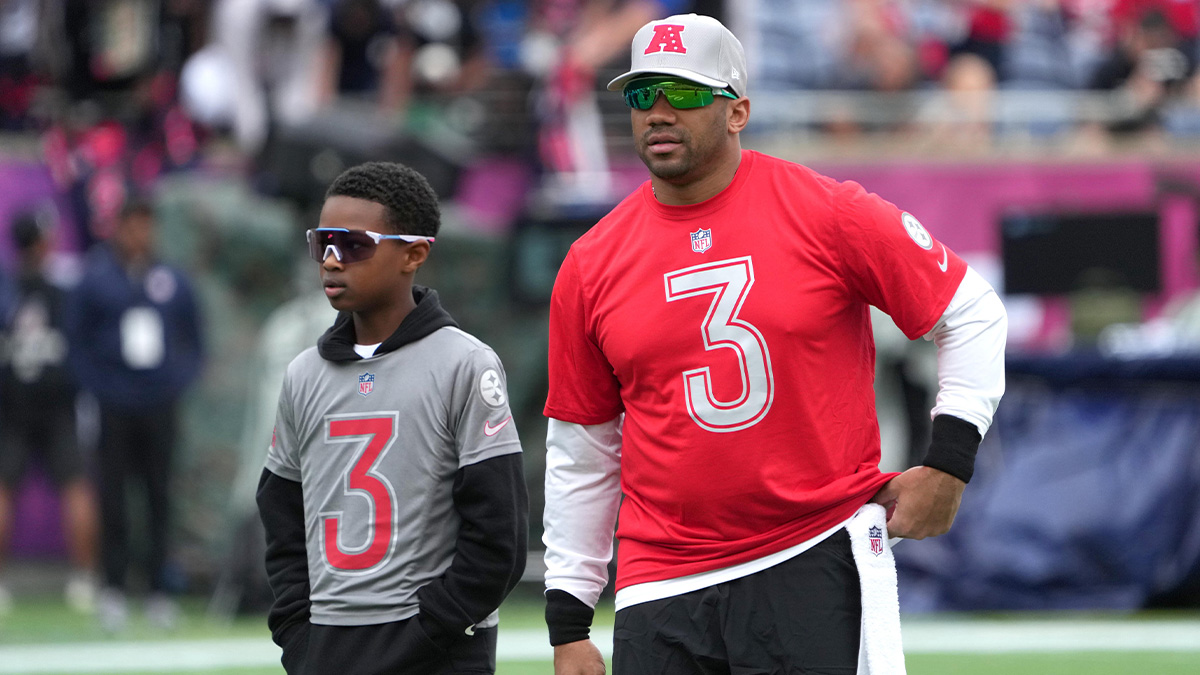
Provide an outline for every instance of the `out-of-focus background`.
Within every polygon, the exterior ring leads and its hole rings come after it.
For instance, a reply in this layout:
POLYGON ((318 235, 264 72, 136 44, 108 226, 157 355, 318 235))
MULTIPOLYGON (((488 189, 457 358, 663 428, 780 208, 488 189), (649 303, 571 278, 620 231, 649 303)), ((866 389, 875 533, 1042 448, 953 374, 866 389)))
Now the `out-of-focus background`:
MULTIPOLYGON (((325 187, 342 169, 366 160, 404 161, 427 176, 443 201, 443 232, 417 281, 436 287, 462 326, 493 346, 506 365, 513 408, 525 448, 535 549, 541 533, 547 302, 557 267, 571 242, 648 176, 632 149, 627 108, 604 84, 627 66, 630 37, 647 20, 686 10, 717 16, 739 36, 748 51, 752 116, 742 144, 861 184, 915 215, 1000 290, 1009 312, 1008 388, 951 534, 896 547, 912 672, 1195 672, 1200 658, 1200 73, 1200 1, 1184 0, 0 0, 0 294, 4 333, 0 358, 19 371, 21 263, 31 221, 50 245, 38 268, 54 286, 77 294, 90 249, 114 237, 124 204, 145 199, 153 209, 161 258, 183 271, 195 291, 205 352, 202 374, 183 396, 172 477, 167 590, 185 599, 177 621, 134 620, 116 634, 95 627, 94 601, 77 586, 66 516, 84 507, 37 461, 23 468, 13 486, 0 555, 0 673, 135 672, 279 673, 265 628, 266 589, 253 491, 269 441, 282 368, 332 320, 302 236, 316 221, 325 187)), ((932 344, 909 341, 879 314, 877 395, 886 468, 900 470, 920 460, 927 440, 937 366, 932 344)), ((500 672, 548 672, 536 554, 508 609, 515 642, 502 639, 500 672)), ((88 476, 95 475, 98 406, 85 395, 78 404, 78 435, 88 476)), ((129 541, 133 559, 146 555, 145 508, 133 501, 129 541)))

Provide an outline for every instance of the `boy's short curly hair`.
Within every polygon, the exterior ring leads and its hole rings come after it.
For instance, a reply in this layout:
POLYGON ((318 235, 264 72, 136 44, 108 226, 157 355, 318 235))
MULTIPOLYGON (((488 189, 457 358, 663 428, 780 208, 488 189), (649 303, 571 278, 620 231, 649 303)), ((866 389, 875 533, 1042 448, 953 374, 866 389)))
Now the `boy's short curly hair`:
POLYGON ((328 188, 325 197, 344 196, 368 200, 383 205, 386 211, 385 220, 394 233, 435 237, 440 227, 440 210, 437 195, 423 175, 406 165, 393 162, 369 162, 349 168, 337 177, 328 188))

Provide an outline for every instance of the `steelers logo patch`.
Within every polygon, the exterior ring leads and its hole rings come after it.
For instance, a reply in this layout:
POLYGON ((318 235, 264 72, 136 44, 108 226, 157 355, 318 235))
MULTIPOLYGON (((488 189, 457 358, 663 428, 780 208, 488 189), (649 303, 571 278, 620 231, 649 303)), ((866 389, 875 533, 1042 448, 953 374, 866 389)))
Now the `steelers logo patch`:
POLYGON ((495 369, 488 369, 480 377, 478 388, 480 394, 484 402, 489 406, 495 408, 502 407, 507 401, 507 399, 501 379, 498 373, 495 369))
POLYGON ((910 214, 906 212, 902 214, 902 223, 912 240, 926 250, 931 250, 933 245, 933 240, 931 236, 918 220, 910 214))

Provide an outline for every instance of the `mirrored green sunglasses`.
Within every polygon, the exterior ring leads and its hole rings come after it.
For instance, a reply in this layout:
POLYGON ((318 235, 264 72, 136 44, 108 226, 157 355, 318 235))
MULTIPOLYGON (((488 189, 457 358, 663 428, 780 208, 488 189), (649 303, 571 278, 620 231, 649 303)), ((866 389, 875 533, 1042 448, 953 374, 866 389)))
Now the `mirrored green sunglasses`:
POLYGON ((733 99, 739 98, 734 94, 726 90, 706 86, 691 82, 656 78, 630 81, 623 90, 625 101, 629 107, 640 110, 648 110, 653 106, 660 91, 671 107, 678 109, 691 109, 710 105, 718 95, 733 99))

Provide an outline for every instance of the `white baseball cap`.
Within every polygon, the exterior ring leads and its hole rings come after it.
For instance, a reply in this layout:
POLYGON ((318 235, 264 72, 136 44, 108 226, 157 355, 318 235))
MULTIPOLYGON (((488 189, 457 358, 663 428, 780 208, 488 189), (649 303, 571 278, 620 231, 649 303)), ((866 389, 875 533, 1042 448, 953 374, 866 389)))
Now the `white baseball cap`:
POLYGON ((713 17, 693 14, 675 15, 648 23, 638 30, 633 39, 631 51, 631 69, 608 83, 607 90, 619 91, 632 79, 646 75, 661 75, 674 76, 718 88, 729 88, 739 97, 747 94, 748 78, 745 55, 741 43, 727 28, 713 17))

